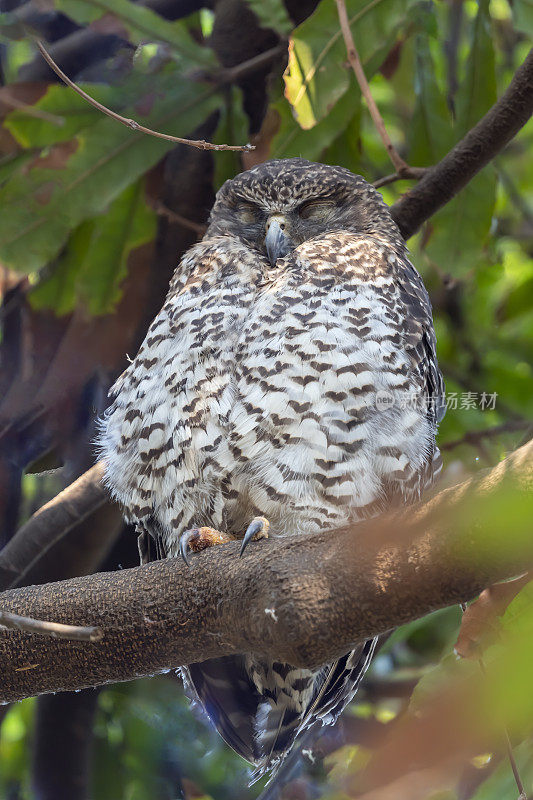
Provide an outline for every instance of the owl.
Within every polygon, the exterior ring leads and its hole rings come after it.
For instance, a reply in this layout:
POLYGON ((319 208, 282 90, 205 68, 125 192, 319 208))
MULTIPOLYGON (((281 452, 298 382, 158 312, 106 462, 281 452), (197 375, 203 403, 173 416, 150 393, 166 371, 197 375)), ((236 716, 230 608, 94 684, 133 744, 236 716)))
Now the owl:
MULTIPOLYGON (((109 488, 139 532, 143 559, 181 555, 190 563, 193 551, 233 539, 242 539, 242 547, 264 536, 292 536, 341 527, 373 516, 393 506, 413 503, 436 477, 442 464, 434 438, 444 409, 442 376, 437 366, 430 300, 385 202, 369 183, 346 169, 294 159, 268 161, 227 181, 218 192, 204 238, 186 253, 174 274, 164 306, 150 326, 139 353, 110 390, 113 400, 101 425, 100 444, 109 488)), ((375 650, 374 638, 318 670, 307 670, 251 653, 205 661, 182 669, 185 686, 230 746, 255 766, 254 778, 277 769, 299 735, 315 723, 332 724, 353 697, 375 650)))

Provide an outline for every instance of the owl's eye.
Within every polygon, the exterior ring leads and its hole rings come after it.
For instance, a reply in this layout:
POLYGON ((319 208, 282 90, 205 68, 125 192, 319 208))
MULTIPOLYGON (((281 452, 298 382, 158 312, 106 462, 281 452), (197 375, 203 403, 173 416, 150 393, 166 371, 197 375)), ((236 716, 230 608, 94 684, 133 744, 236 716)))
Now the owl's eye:
POLYGON ((258 222, 260 215, 260 209, 254 203, 243 203, 238 204, 235 210, 235 212, 241 222, 248 224, 258 222))
POLYGON ((299 209, 299 214, 302 219, 323 219, 329 215, 335 208, 335 204, 332 201, 318 200, 314 200, 303 204, 299 209))

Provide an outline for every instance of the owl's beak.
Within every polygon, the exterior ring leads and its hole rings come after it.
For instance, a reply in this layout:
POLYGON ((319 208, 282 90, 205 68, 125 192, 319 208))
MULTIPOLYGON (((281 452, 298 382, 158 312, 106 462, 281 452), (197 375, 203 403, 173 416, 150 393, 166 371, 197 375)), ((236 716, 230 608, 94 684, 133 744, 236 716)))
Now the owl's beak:
POLYGON ((288 226, 286 218, 281 213, 270 216, 266 224, 266 228, 265 245, 269 261, 273 267, 279 258, 283 257, 291 251, 293 244, 287 232, 288 226))

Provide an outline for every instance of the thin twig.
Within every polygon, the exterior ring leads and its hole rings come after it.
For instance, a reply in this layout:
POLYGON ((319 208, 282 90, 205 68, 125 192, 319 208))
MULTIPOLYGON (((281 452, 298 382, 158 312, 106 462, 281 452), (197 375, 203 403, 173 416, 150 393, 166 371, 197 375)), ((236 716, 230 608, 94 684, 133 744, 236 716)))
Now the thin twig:
MULTIPOLYGON (((519 792, 519 796, 517 800, 528 800, 527 796, 514 755, 510 738, 507 728, 505 725, 503 730, 504 734, 504 740, 508 757, 516 784, 519 792)), ((479 657, 478 661, 481 673, 482 673, 485 679, 487 675, 485 664, 483 658, 479 657)))
POLYGON ((165 140, 198 148, 203 150, 248 152, 256 148, 250 144, 240 146, 210 143, 203 140, 193 140, 174 136, 153 130, 142 125, 130 118, 125 117, 111 110, 90 96, 65 74, 52 58, 40 40, 35 40, 37 46, 43 57, 50 67, 61 79, 65 83, 94 107, 106 115, 125 125, 133 130, 165 140))
POLYGON ((507 754, 519 793, 518 800, 528 800, 528 798, 522 781, 517 763, 513 752, 512 745, 507 728, 504 728, 504 738, 506 745, 507 754))
POLYGON ((439 445, 440 451, 449 451, 464 444, 469 444, 473 446, 478 446, 483 438, 492 438, 504 433, 520 431, 528 429, 532 424, 527 420, 511 420, 505 423, 477 431, 469 431, 462 437, 439 445))
POLYGON ((202 237, 207 230, 207 226, 203 224, 195 222, 168 208, 165 204, 158 200, 153 204, 153 208, 158 215, 163 216, 173 222, 175 222, 193 231, 202 237))
POLYGON ((65 125, 65 118, 50 113, 42 109, 39 109, 12 96, 7 86, 0 89, 0 102, 33 117, 37 118, 50 123, 58 127, 65 125))
MULTIPOLYGON (((288 44, 280 44, 263 52, 232 67, 225 68, 215 76, 216 82, 222 85, 234 82, 267 66, 279 57, 283 55, 287 56, 288 52, 288 44)), ((212 76, 207 74, 206 78, 209 80, 212 76)))
POLYGON ((336 0, 341 31, 345 42, 349 62, 354 72, 362 93, 366 100, 368 108, 376 128, 384 144, 395 169, 399 175, 404 175, 410 170, 409 166, 401 157, 392 143, 387 131, 382 117, 371 93, 352 34, 344 0, 336 0))
POLYGON ((432 167, 411 167, 406 165, 406 169, 401 174, 397 172, 388 175, 380 179, 373 183, 374 188, 379 188, 393 183, 399 180, 404 180, 409 179, 418 180, 424 176, 432 167))
POLYGON ((93 642, 100 641, 103 637, 103 633, 102 629, 94 626, 77 626, 38 620, 28 617, 8 612, 0 611, 0 626, 5 628, 19 630, 26 632, 54 638, 81 641, 93 642))
MULTIPOLYGON (((505 725, 503 729, 504 735, 504 740, 508 757, 519 793, 518 800, 528 800, 519 771, 514 755, 510 738, 507 728, 505 725)), ((481 655, 477 660, 481 672, 485 680, 487 679, 487 673, 485 663, 481 655)), ((464 615, 467 610, 467 605, 464 603, 459 603, 460 606, 464 615)), ((525 576, 527 581, 528 577, 529 576, 525 576)))

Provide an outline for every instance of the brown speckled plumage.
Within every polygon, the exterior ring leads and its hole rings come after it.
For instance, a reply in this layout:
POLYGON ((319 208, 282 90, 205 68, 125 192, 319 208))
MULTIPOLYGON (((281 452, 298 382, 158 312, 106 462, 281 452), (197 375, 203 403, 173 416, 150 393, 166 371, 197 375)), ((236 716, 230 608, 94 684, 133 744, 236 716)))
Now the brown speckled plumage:
MULTIPOLYGON (((227 182, 218 193, 205 238, 185 255, 175 274, 164 307, 153 322, 138 355, 112 388, 114 399, 102 427, 101 442, 109 486, 131 522, 157 539, 164 555, 177 555, 180 534, 193 526, 208 525, 241 537, 253 516, 261 515, 269 519, 273 536, 340 526, 375 514, 394 503, 414 502, 438 472, 440 462, 434 439, 442 407, 443 383, 436 361, 430 302, 420 277, 410 263, 400 234, 379 194, 364 179, 340 168, 293 159, 267 162, 227 182), (280 224, 278 258, 265 248, 265 231, 274 219, 280 224), (382 409, 377 401, 384 392, 395 404, 382 409)), ((279 764, 298 733, 318 719, 332 723, 353 695, 373 653, 373 641, 316 674, 246 656, 216 660, 184 670, 185 679, 227 742, 258 767, 258 774, 279 764)))

